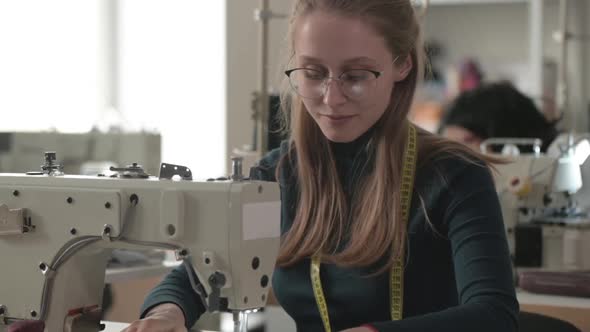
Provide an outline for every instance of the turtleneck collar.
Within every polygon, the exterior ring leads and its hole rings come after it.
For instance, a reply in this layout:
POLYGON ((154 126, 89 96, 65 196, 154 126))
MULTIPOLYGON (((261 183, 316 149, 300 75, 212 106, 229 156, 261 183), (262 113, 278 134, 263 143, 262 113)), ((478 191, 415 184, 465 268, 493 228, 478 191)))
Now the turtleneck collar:
POLYGON ((375 126, 373 126, 360 136, 353 141, 344 143, 330 142, 330 145, 334 154, 337 159, 345 158, 346 159, 351 158, 355 158, 359 153, 363 149, 367 147, 367 145, 372 137, 375 130, 375 126))

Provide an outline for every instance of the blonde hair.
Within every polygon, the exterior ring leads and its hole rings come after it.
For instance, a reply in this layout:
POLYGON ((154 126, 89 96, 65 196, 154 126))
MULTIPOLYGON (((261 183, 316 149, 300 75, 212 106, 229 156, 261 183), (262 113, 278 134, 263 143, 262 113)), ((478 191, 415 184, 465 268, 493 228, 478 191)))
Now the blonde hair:
MULTIPOLYGON (((289 38, 289 58, 294 56, 293 35, 297 19, 316 10, 325 10, 351 17, 358 17, 371 24, 384 39, 393 56, 410 57, 413 65, 404 81, 397 82, 391 94, 391 103, 376 124, 369 143, 374 154, 374 166, 369 176, 364 177, 352 197, 352 201, 348 202, 338 176, 335 161, 329 142, 308 112, 300 98, 292 93, 285 82, 282 93, 282 105, 290 132, 290 152, 282 158, 277 169, 277 179, 281 167, 290 160, 294 161, 299 187, 298 203, 293 224, 282 240, 278 261, 278 266, 288 266, 315 254, 321 254, 324 261, 345 266, 367 266, 387 258, 381 269, 388 269, 399 256, 400 251, 406 240, 406 229, 400 225, 400 183, 402 168, 402 159, 409 123, 407 116, 411 106, 417 84, 422 77, 424 55, 420 35, 420 26, 410 0, 297 0, 291 16, 289 38)), ((466 156, 472 155, 467 148, 419 131, 419 160, 425 160, 424 151, 430 156, 447 151, 466 156)))

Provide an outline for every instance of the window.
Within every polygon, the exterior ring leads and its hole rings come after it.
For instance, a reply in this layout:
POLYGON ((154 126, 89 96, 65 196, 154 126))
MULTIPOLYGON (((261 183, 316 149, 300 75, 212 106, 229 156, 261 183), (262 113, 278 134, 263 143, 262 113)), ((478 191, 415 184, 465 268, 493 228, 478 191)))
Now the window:
POLYGON ((104 129, 104 123, 114 123, 113 114, 123 114, 123 129, 138 130, 156 130, 162 134, 162 161, 186 165, 192 169, 195 178, 216 177, 225 173, 226 135, 226 112, 225 1, 159 0, 9 0, 0 2, 0 93, 0 131, 35 131, 55 129, 61 132, 86 132, 95 125, 104 129))
POLYGON ((54 129, 69 132, 88 131, 97 117, 99 92, 97 88, 99 56, 98 41, 99 26, 97 13, 100 0, 9 0, 0 2, 0 131, 30 131, 54 129))
POLYGON ((216 177, 225 174, 226 136, 226 110, 225 1, 165 0, 120 0, 119 75, 119 106, 128 121, 149 129, 154 128, 162 133, 162 161, 191 167, 195 178, 216 177))

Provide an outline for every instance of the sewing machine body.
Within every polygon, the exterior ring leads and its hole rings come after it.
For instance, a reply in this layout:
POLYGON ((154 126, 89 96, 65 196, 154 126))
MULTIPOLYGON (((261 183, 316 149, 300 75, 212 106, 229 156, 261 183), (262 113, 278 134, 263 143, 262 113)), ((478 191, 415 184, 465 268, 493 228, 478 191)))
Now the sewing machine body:
POLYGON ((0 174, 0 204, 7 205, 0 210, 0 302, 4 312, 0 316, 0 331, 5 331, 7 322, 25 319, 40 319, 45 321, 45 331, 99 331, 98 325, 106 265, 112 249, 138 249, 157 248, 175 250, 179 257, 192 266, 204 289, 210 310, 241 311, 264 307, 279 245, 280 212, 279 189, 276 183, 252 181, 214 181, 210 182, 161 180, 157 178, 133 179, 101 177, 0 174), (60 261, 57 256, 64 253, 64 248, 86 240, 69 259, 60 261), (58 263, 62 264, 52 271, 58 263))

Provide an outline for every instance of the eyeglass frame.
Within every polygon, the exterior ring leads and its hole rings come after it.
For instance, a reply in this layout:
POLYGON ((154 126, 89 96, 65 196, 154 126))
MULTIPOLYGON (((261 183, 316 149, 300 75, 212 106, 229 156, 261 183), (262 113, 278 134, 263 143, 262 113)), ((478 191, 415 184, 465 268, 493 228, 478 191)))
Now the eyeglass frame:
MULTIPOLYGON (((377 80, 385 71, 378 71, 367 69, 359 68, 357 69, 350 69, 343 71, 337 76, 327 76, 322 79, 322 83, 320 83, 324 85, 324 91, 321 96, 316 98, 310 97, 306 97, 299 94, 295 88, 290 84, 292 89, 296 91, 299 96, 306 99, 319 99, 325 97, 328 87, 328 83, 330 79, 338 82, 340 89, 343 81, 341 77, 345 74, 352 71, 366 71, 371 73, 375 76, 374 80, 377 80)), ((310 70, 321 73, 321 71, 316 69, 301 67, 290 69, 284 72, 290 81, 291 82, 290 74, 298 70, 310 70)), ((398 60, 399 56, 397 56, 392 62, 393 65, 398 60)), ((344 93, 342 93, 348 98, 353 98, 344 93)))

